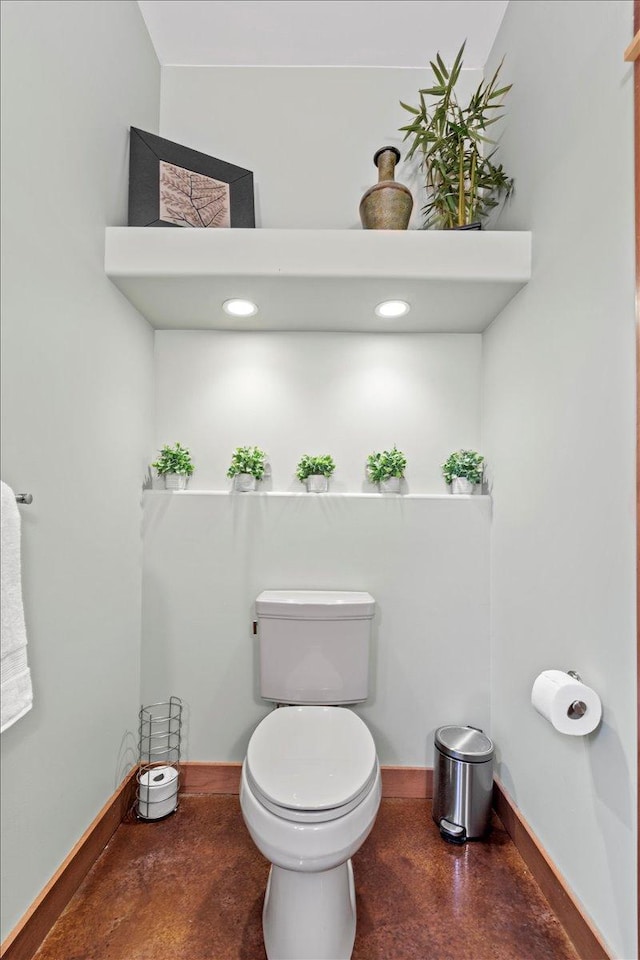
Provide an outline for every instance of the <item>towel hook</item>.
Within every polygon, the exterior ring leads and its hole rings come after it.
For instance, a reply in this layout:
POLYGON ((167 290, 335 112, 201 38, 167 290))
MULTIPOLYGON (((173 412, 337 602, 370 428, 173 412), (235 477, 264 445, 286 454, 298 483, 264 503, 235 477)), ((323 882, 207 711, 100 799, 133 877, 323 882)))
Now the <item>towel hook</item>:
POLYGON ((27 494, 23 493, 18 493, 20 494, 16 494, 16 502, 18 503, 30 505, 33 501, 33 497, 32 494, 28 493, 27 494))

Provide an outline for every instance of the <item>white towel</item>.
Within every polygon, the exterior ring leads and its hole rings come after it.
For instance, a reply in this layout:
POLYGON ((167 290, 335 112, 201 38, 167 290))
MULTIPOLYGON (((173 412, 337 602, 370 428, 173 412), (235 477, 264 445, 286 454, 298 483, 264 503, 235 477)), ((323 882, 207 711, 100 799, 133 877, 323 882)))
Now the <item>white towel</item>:
POLYGON ((0 560, 1 612, 0 651, 1 709, 0 734, 29 711, 32 706, 32 690, 30 672, 28 667, 26 649, 27 641, 22 598, 20 548, 20 517, 14 492, 5 483, 0 482, 1 499, 0 522, 1 555, 0 560))

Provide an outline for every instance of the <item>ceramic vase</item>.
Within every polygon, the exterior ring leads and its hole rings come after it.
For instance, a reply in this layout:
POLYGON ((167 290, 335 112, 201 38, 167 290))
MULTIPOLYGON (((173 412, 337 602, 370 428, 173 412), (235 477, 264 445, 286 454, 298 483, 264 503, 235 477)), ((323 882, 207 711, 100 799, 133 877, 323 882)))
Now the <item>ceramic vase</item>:
POLYGON ((413 198, 407 187, 395 181, 395 166, 401 155, 396 147, 387 146, 379 149, 373 158, 379 172, 379 182, 367 190, 360 203, 360 217, 364 229, 407 230, 413 204, 413 198))

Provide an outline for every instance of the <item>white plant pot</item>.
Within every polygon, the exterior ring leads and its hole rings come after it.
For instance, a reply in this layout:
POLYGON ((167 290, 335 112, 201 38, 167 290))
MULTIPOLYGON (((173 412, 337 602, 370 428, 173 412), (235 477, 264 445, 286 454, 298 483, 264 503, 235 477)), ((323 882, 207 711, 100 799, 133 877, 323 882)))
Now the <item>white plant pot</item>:
POLYGON ((187 475, 172 473, 166 473, 164 476, 165 489, 170 490, 184 490, 186 487, 189 479, 187 475))
POLYGON ((239 473, 234 478, 234 489, 239 492, 248 492, 256 490, 256 479, 253 475, 246 473, 239 473))
POLYGON ((379 482, 379 489, 381 493, 398 494, 400 493, 400 488, 401 478, 397 477, 391 477, 379 482))
POLYGON ((307 492, 320 493, 327 492, 328 488, 328 478, 323 475, 311 475, 306 478, 307 492))
POLYGON ((451 489, 451 493, 457 495, 468 495, 473 494, 474 486, 468 479, 455 477, 452 480, 451 489))

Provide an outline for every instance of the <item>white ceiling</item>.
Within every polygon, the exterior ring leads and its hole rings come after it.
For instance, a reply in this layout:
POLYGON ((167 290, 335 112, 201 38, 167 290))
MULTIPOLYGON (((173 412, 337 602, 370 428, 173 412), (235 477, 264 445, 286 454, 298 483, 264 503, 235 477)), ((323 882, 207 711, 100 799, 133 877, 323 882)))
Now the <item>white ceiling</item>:
POLYGON ((217 65, 426 67, 438 51, 449 64, 463 41, 467 40, 464 61, 465 68, 484 68, 509 0, 137 0, 161 64, 217 65))

